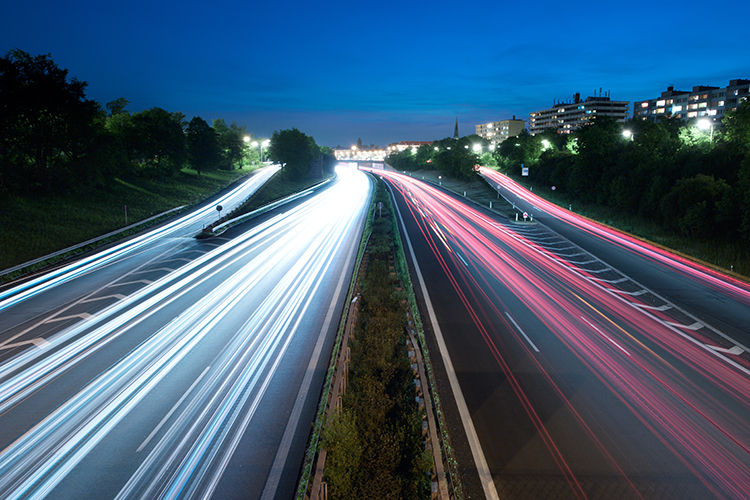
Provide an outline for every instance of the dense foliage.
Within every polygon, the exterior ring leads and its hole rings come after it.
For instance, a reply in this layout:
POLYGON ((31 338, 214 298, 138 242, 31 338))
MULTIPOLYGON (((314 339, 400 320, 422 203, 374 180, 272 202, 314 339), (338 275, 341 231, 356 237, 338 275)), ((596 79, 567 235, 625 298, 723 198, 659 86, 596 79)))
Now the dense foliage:
POLYGON ((215 120, 212 127, 200 117, 195 117, 188 123, 181 112, 170 112, 157 107, 133 113, 126 110, 129 101, 121 97, 103 106, 85 97, 86 82, 68 77, 68 71, 57 67, 50 55, 33 56, 16 48, 0 58, 0 194, 25 195, 78 192, 110 183, 113 179, 134 176, 156 178, 173 176, 185 167, 192 167, 199 173, 215 169, 231 170, 259 160, 259 150, 250 146, 253 140, 244 127, 215 120))
POLYGON ((271 143, 268 150, 269 158, 282 165, 283 174, 287 179, 307 177, 307 173, 312 161, 319 158, 323 161, 323 169, 332 170, 336 162, 331 149, 318 146, 312 137, 303 133, 295 128, 274 132, 271 138, 271 143))
POLYGON ((750 104, 746 100, 737 111, 729 112, 721 125, 710 131, 699 129, 696 123, 665 119, 659 122, 638 120, 622 125, 609 118, 601 118, 569 135, 547 134, 532 136, 525 133, 503 142, 496 152, 496 158, 501 168, 515 175, 519 174, 521 163, 530 168, 529 179, 536 183, 552 187, 584 203, 593 203, 610 207, 621 213, 644 216, 656 220, 666 229, 689 237, 706 239, 719 237, 750 240, 750 104))
POLYGON ((436 170, 447 176, 462 180, 470 180, 476 176, 476 166, 482 164, 493 163, 488 147, 488 142, 475 134, 458 139, 448 138, 436 141, 431 144, 425 144, 416 149, 407 149, 389 155, 386 161, 397 170, 403 171, 430 170, 436 170))

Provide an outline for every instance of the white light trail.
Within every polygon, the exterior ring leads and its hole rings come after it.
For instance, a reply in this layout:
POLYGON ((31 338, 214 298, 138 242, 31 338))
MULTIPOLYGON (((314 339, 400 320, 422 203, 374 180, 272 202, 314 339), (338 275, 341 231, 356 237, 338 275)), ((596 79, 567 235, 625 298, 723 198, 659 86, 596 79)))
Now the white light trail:
POLYGON ((215 217, 215 205, 221 204, 227 207, 235 207, 266 182, 280 167, 272 166, 253 176, 235 189, 218 199, 215 203, 200 210, 184 216, 175 221, 124 242, 109 249, 104 250, 90 257, 81 259, 61 268, 45 274, 8 290, 0 292, 0 311, 21 302, 30 297, 111 263, 116 260, 137 250, 152 244, 159 239, 177 233, 210 217, 215 217))
POLYGON ((108 344, 177 300, 184 299, 192 292, 205 289, 203 296, 84 387, 0 452, 0 497, 42 498, 50 493, 144 398, 202 342, 240 313, 249 317, 210 364, 210 368, 161 433, 139 470, 121 492, 122 497, 147 494, 149 498, 186 498, 211 494, 294 336, 337 255, 361 220, 369 193, 368 181, 360 172, 341 172, 339 182, 304 205, 279 215, 227 243, 84 322, 63 331, 48 339, 52 347, 42 351, 31 348, 0 367, 0 414, 108 344), (246 304, 260 286, 271 290, 255 309, 248 312, 246 304), (231 273, 220 285, 207 288, 210 279, 231 273))

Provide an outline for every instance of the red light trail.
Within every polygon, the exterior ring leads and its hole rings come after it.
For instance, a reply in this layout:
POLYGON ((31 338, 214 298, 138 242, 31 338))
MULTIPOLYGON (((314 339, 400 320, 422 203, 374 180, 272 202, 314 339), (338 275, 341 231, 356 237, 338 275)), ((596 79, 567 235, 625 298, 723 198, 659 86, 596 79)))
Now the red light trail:
MULTIPOLYGON (((513 370, 507 355, 510 343, 521 347, 601 454, 624 479, 636 496, 642 497, 621 463, 605 446, 550 369, 553 363, 514 319, 500 295, 509 291, 563 344, 666 446, 716 497, 744 498, 750 487, 750 360, 747 352, 728 345, 724 338, 691 330, 637 295, 624 293, 617 285, 570 263, 527 237, 516 227, 500 223, 434 187, 396 172, 377 171, 404 199, 410 213, 446 275, 575 495, 579 498, 589 497, 513 370), (512 332, 511 339, 499 331, 512 332)), ((534 205, 552 215, 703 282, 750 305, 750 292, 745 284, 596 223, 533 197, 534 205)), ((506 177, 483 168, 482 175, 526 198, 533 196, 506 177)))

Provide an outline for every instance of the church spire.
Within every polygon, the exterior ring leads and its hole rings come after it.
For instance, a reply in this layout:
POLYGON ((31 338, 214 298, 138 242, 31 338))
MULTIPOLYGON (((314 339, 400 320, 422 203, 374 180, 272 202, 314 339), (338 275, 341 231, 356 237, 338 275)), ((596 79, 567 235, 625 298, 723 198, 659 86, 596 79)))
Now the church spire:
POLYGON ((460 139, 459 138, 458 121, 456 116, 456 120, 454 134, 454 139, 456 140, 460 139))

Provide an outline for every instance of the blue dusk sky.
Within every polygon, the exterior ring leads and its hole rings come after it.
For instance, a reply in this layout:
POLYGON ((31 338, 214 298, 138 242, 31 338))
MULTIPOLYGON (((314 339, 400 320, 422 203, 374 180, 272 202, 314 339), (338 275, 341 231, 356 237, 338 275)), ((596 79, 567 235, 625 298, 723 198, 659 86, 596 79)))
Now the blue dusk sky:
POLYGON ((614 2, 490 1, 485 0, 413 2, 406 1, 350 2, 324 0, 320 2, 219 0, 199 2, 160 0, 118 2, 78 0, 56 1, 8 0, 0 10, 0 53, 18 48, 31 54, 50 54, 58 66, 69 70, 69 76, 88 82, 87 97, 103 104, 124 96, 132 113, 156 106, 212 121, 217 118, 246 125, 249 132, 266 138, 275 130, 296 127, 324 146, 349 146, 361 138, 364 144, 384 145, 403 140, 434 140, 452 136, 457 117, 461 135, 472 134, 476 124, 512 118, 528 120, 528 112, 551 107, 554 102, 608 91, 612 99, 632 101, 656 97, 669 86, 688 91, 695 85, 726 86, 731 78, 750 78, 745 12, 737 5, 690 0, 667 4, 639 0, 614 2))

